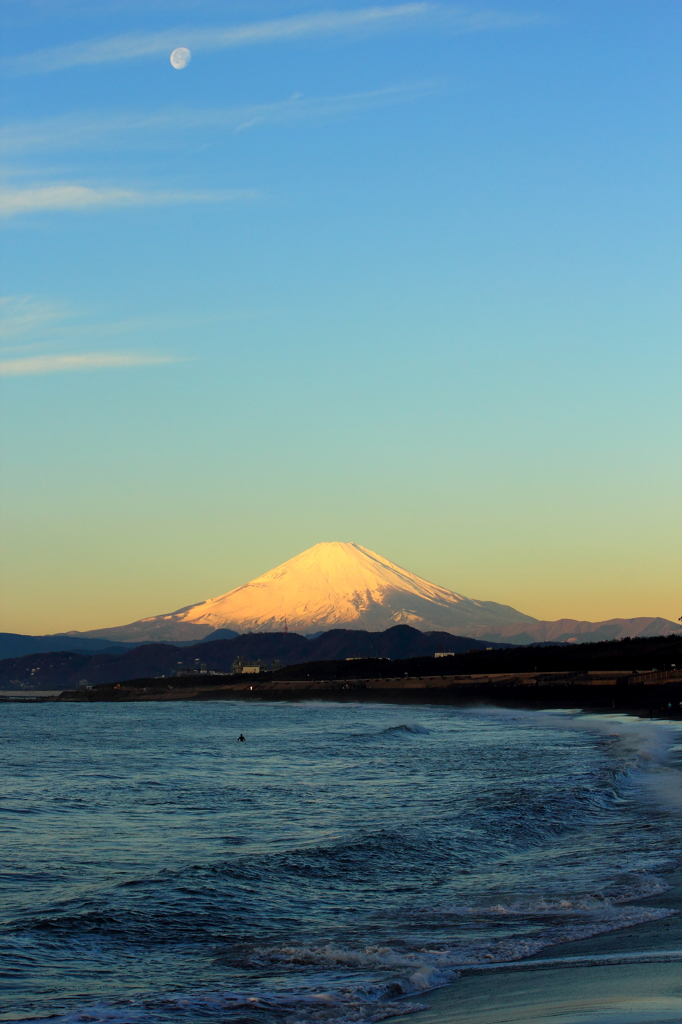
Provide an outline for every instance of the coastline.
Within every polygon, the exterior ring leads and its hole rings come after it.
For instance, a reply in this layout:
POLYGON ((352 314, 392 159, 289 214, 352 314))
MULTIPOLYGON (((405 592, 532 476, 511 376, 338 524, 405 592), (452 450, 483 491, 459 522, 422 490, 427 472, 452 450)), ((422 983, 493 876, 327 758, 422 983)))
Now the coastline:
POLYGON ((572 708, 595 712, 632 714, 644 718, 682 719, 682 669, 623 676, 622 671, 592 671, 575 680, 567 673, 547 674, 527 672, 474 675, 435 674, 398 677, 360 676, 322 679, 313 677, 293 679, 261 678, 256 675, 142 678, 80 689, 62 691, 58 696, 45 696, 44 702, 96 703, 103 702, 160 702, 237 700, 267 702, 327 701, 339 703, 378 703, 399 705, 500 706, 542 710, 572 708))
POLYGON ((463 968, 459 979, 448 986, 409 999, 425 1004, 425 1010, 392 1018, 395 1024, 502 1024, 664 1024, 678 1024, 682 1019, 682 868, 663 876, 670 887, 668 891, 632 903, 638 906, 648 904, 673 910, 671 916, 596 935, 590 938, 553 945, 526 959, 510 964, 463 968))

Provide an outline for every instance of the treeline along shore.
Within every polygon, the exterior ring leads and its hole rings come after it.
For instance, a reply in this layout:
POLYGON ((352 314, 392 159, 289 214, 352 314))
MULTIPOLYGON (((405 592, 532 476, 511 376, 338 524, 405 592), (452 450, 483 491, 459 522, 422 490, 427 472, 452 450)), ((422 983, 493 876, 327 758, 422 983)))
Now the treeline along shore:
POLYGON ((87 652, 66 646, 69 638, 55 637, 56 648, 0 660, 0 689, 66 689, 80 684, 93 685, 162 676, 175 676, 203 666, 206 673, 231 674, 236 659, 251 660, 270 667, 299 666, 305 663, 341 660, 348 658, 405 659, 434 655, 437 651, 459 653, 475 650, 506 648, 510 644, 496 644, 441 632, 422 632, 410 626, 400 625, 383 631, 335 629, 310 637, 294 633, 248 633, 228 638, 209 638, 193 645, 185 646, 157 642, 140 644, 122 652, 117 649, 87 652))
POLYGON ((169 678, 150 677, 69 690, 44 700, 90 702, 206 700, 225 699, 278 701, 303 699, 380 702, 406 704, 427 703, 468 705, 482 703, 521 707, 574 707, 626 711, 652 717, 682 717, 682 638, 672 636, 555 647, 549 646, 480 651, 445 657, 333 660, 288 666, 277 671, 212 675, 194 674, 169 678))
POLYGON ((609 642, 534 644, 529 647, 487 642, 442 632, 423 632, 403 624, 380 632, 337 629, 310 638, 290 633, 251 633, 228 639, 212 639, 184 647, 166 643, 146 643, 125 651, 84 652, 61 648, 0 660, 0 689, 60 690, 160 677, 176 677, 198 671, 208 675, 230 675, 241 665, 276 670, 279 678, 307 677, 310 672, 323 679, 354 674, 353 661, 376 661, 376 675, 386 674, 383 662, 409 662, 405 669, 410 674, 442 674, 420 668, 421 663, 436 656, 446 674, 461 674, 517 671, 583 671, 601 668, 632 670, 676 662, 675 648, 667 648, 676 637, 640 638, 609 642), (546 646, 551 653, 541 653, 546 646))

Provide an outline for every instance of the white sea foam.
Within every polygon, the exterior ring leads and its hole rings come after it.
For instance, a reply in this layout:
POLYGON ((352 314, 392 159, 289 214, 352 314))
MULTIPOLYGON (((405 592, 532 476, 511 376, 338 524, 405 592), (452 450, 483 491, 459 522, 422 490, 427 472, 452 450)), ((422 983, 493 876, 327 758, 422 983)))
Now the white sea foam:
POLYGON ((389 1017, 416 1012, 425 1008, 423 1004, 404 1001, 377 1001, 360 993, 348 992, 343 996, 327 992, 316 992, 296 994, 265 993, 254 995, 226 992, 180 996, 168 995, 142 1001, 130 1000, 123 1004, 114 1005, 100 1002, 81 1007, 60 1017, 38 1018, 24 1018, 25 1024, 103 1024, 155 1024, 158 1014, 179 1011, 199 1013, 238 1011, 286 1011, 288 1024, 373 1024, 389 1017))
MULTIPOLYGON (((516 962, 558 943, 578 940, 671 916, 674 912, 665 908, 614 907, 606 901, 601 904, 601 916, 597 916, 593 906, 578 909, 568 901, 560 901, 544 909, 536 903, 534 913, 555 918, 565 915, 568 920, 548 926, 538 938, 518 937, 495 942, 472 943, 468 945, 408 951, 388 946, 367 946, 361 949, 351 949, 332 942, 318 947, 290 945, 258 950, 256 956, 259 965, 267 962, 289 966, 307 966, 330 969, 346 968, 388 975, 385 985, 365 986, 362 991, 365 1000, 373 998, 379 1002, 398 995, 412 995, 446 985, 456 979, 462 970, 487 964, 516 962)), ((504 916, 522 911, 505 907, 487 908, 488 916, 504 916)))
MULTIPOLYGON (((298 991, 208 992, 185 995, 157 995, 116 1005, 97 1003, 81 1007, 59 1018, 51 1017, 52 1024, 154 1024, 157 1014, 178 1011, 199 1013, 242 1010, 281 1011, 289 1024, 374 1024, 384 1019, 421 1010, 423 1005, 408 999, 451 983, 463 972, 532 967, 521 961, 556 943, 585 938, 668 916, 673 912, 662 908, 613 907, 606 901, 580 901, 541 901, 485 908, 454 908, 453 912, 503 917, 518 914, 566 918, 568 923, 549 927, 539 938, 520 938, 448 948, 398 949, 384 944, 354 949, 331 943, 320 946, 286 945, 253 951, 252 962, 260 967, 267 963, 281 967, 316 967, 332 973, 349 970, 358 974, 356 983, 334 981, 325 987, 302 984, 298 991), (594 917, 596 906, 603 912, 600 919, 594 917)), ((682 951, 662 951, 655 953, 604 955, 609 962, 644 962, 653 958, 668 960, 682 959, 682 951)), ((577 965, 593 961, 595 957, 557 957, 533 963, 540 965, 577 965)))
POLYGON ((585 897, 561 899, 517 900, 509 904, 499 903, 485 907, 451 905, 437 908, 438 915, 485 918, 510 917, 520 917, 536 919, 551 918, 573 918, 588 917, 606 920, 623 914, 621 904, 665 893, 671 888, 666 882, 654 876, 644 875, 636 882, 627 882, 612 885, 608 896, 598 893, 585 897))
POLYGON ((574 711, 540 712, 499 708, 476 709, 478 714, 494 715, 499 718, 518 720, 535 727, 590 733, 613 741, 615 755, 621 758, 632 782, 642 788, 664 810, 675 813, 682 813, 682 772, 669 763, 673 758, 677 760, 682 747, 682 723, 670 721, 653 721, 626 715, 592 715, 574 711))
POLYGON ((672 749, 682 740, 682 724, 671 722, 658 722, 627 715, 596 715, 567 710, 538 712, 530 710, 485 707, 477 710, 477 714, 482 714, 523 721, 527 724, 545 728, 581 731, 620 739, 625 746, 647 760, 666 761, 672 749))
POLYGON ((667 811, 678 814, 682 814, 682 773, 674 769, 663 767, 657 767, 656 769, 646 772, 632 772, 633 781, 650 794, 658 805, 667 811))
POLYGON ((467 966, 467 973, 506 971, 523 971, 556 967, 572 967, 677 962, 682 960, 682 948, 673 950, 648 950, 595 954, 569 955, 570 956, 536 958, 531 961, 501 962, 467 966))

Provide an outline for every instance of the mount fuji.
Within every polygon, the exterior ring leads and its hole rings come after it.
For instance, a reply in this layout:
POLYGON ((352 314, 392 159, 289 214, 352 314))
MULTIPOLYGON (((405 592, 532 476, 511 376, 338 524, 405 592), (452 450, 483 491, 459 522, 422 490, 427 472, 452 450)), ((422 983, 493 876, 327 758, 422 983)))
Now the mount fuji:
POLYGON ((445 631, 456 635, 518 643, 531 643, 538 640, 613 639, 618 637, 682 632, 681 626, 661 618, 616 619, 595 623, 564 619, 554 623, 541 621, 500 603, 471 599, 427 581, 356 543, 319 543, 263 575, 220 596, 163 615, 147 618, 125 625, 69 635, 133 642, 198 641, 220 629, 224 635, 290 631, 309 635, 338 628, 379 631, 404 623, 423 631, 445 631))

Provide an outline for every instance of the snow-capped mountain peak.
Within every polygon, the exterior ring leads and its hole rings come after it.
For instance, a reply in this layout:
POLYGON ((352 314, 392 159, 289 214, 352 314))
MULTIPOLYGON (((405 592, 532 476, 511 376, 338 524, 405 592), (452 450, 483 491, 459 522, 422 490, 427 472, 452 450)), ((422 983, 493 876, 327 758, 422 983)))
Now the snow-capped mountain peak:
MULTIPOLYGON (((415 600, 450 605, 467 600, 461 596, 424 580, 373 552, 354 543, 328 542, 316 545, 241 587, 191 608, 187 613, 186 621, 218 628, 237 628, 232 624, 248 622, 252 631, 273 631, 285 625, 298 632, 352 625, 378 605, 383 606, 399 593, 407 604, 415 600)), ((409 612, 406 607, 404 617, 394 617, 389 625, 408 620, 409 612)))
POLYGON ((321 542, 255 579, 224 594, 168 614, 147 618, 124 626, 91 631, 81 635, 131 641, 197 640, 221 628, 239 633, 288 631, 309 634, 340 628, 379 631, 404 623, 424 631, 446 631, 457 635, 493 639, 508 637, 514 642, 531 642, 535 639, 572 639, 572 633, 595 633, 591 638, 602 639, 592 627, 605 627, 608 636, 640 635, 649 629, 678 631, 677 625, 661 619, 617 620, 597 624, 566 619, 557 623, 542 622, 505 605, 487 601, 474 600, 426 580, 366 548, 351 542, 321 542))

